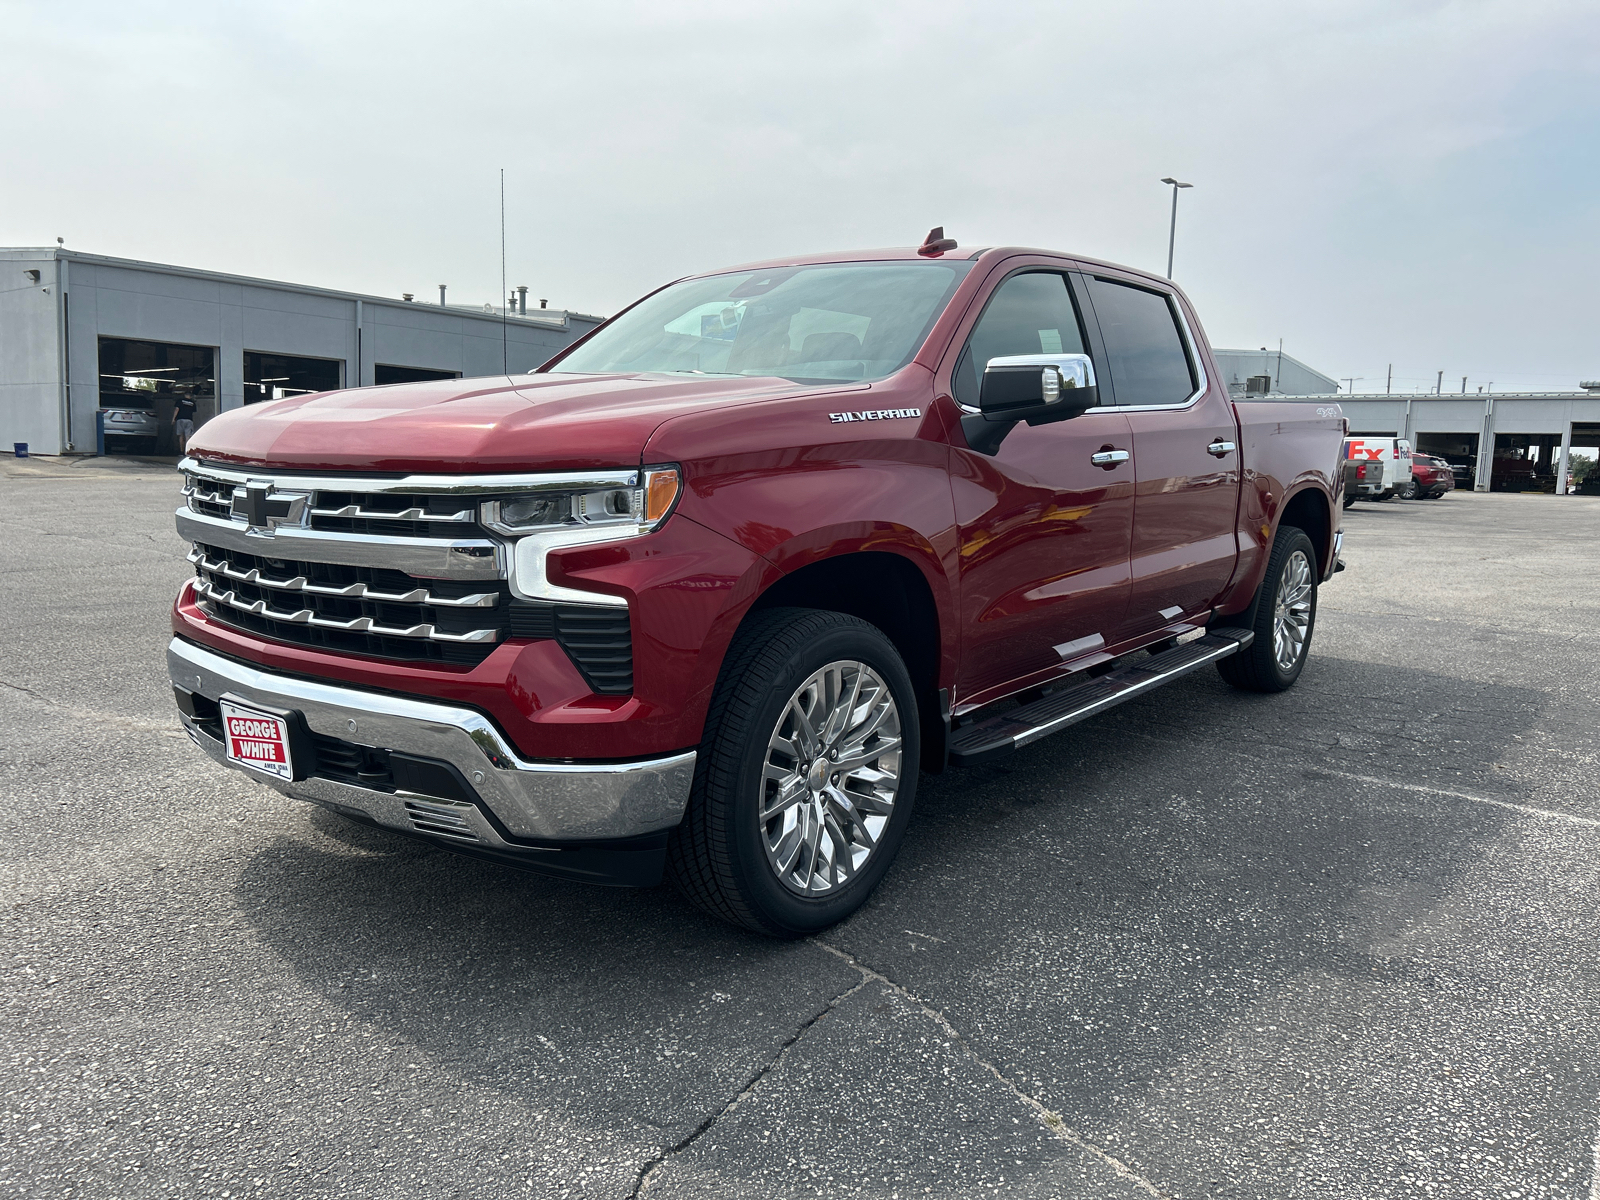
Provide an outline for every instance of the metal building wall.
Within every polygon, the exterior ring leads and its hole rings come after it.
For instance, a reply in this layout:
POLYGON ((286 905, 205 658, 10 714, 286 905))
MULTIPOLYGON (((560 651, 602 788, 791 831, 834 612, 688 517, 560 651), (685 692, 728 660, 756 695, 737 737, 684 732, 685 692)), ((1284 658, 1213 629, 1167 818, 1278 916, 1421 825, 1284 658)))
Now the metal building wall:
POLYGON ((55 453, 63 442, 61 429, 64 401, 60 331, 60 290, 55 259, 50 251, 0 251, 0 449, 9 452, 14 443, 25 442, 41 453, 55 453), (27 276, 29 269, 41 272, 37 283, 27 276))
POLYGON ((599 319, 550 309, 505 321, 503 358, 501 318, 496 314, 349 293, 56 250, 0 250, 0 269, 18 278, 0 280, 0 442, 27 441, 41 453, 61 453, 70 440, 78 451, 93 452, 99 395, 99 338, 115 337, 212 347, 217 353, 216 403, 220 411, 240 406, 244 399, 243 354, 255 351, 340 360, 345 386, 370 385, 376 363, 459 372, 466 377, 529 371, 596 325, 599 319), (35 288, 18 288, 26 267, 41 268, 42 282, 35 288), (65 390, 70 390, 71 432, 61 429, 65 390), (70 386, 63 390, 61 375, 64 358, 70 386), (63 294, 67 302, 65 321, 59 313, 63 294))

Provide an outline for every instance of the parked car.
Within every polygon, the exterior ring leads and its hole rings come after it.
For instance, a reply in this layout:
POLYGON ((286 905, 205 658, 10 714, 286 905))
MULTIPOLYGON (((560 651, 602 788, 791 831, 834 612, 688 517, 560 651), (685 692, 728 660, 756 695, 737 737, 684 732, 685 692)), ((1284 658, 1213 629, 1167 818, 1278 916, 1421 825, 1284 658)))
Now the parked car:
POLYGON ((292 796, 454 849, 591 882, 653 886, 667 873, 705 911, 770 935, 803 936, 856 910, 890 866, 911 815, 920 770, 990 761, 1211 663, 1237 688, 1278 693, 1300 677, 1315 624, 1318 585, 1339 570, 1340 406, 1233 400, 1186 296, 1159 275, 1044 251, 999 247, 959 255, 938 230, 921 247, 790 259, 683 279, 651 293, 530 374, 331 392, 227 411, 194 434, 176 521, 196 573, 175 600, 167 662, 185 729, 206 755, 292 796))
POLYGON ((1344 463, 1344 479, 1345 483, 1343 507, 1348 509, 1359 499, 1382 499, 1384 491, 1384 472, 1382 464, 1364 459, 1357 460, 1347 458, 1344 463))
POLYGON ((1449 463, 1438 457, 1417 453, 1412 454, 1412 483, 1410 488, 1401 494, 1403 499, 1437 499, 1455 488, 1454 473, 1449 463))
POLYGON ((160 428, 156 413, 149 409, 133 408, 101 409, 104 434, 109 450, 115 441, 120 449, 130 440, 134 443, 131 448, 137 452, 147 454, 154 453, 160 428))
POLYGON ((1411 466, 1412 446, 1408 439, 1394 437, 1355 436, 1345 439, 1343 453, 1346 460, 1363 461, 1378 465, 1381 470, 1381 489, 1369 498, 1379 500, 1391 500, 1401 495, 1411 486, 1411 466))

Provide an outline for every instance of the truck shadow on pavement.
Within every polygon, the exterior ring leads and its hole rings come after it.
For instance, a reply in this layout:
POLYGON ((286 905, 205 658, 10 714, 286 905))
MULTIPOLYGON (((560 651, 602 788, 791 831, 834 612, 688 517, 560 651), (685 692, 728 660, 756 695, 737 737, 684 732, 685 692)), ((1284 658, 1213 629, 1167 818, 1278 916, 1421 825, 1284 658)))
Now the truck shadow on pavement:
MULTIPOLYGON (((1203 1060, 1251 1014, 1307 976, 1434 991, 1472 967, 1421 953, 1460 933, 1460 882, 1521 815, 1495 806, 1407 792, 1348 778, 1392 779, 1516 801, 1526 790, 1497 766, 1548 700, 1535 689, 1473 684, 1410 668, 1315 656, 1299 687, 1277 698, 1236 693, 1212 674, 1198 675, 1016 755, 1007 765, 925 777, 908 840, 895 867, 866 908, 824 938, 936 1008, 1011 1080, 1113 1147, 1120 1139, 1105 1112, 1139 1125, 1158 1078, 1203 1060)), ((586 887, 465 859, 307 807, 302 832, 282 838, 249 861, 236 887, 241 912, 314 997, 428 1054, 434 1073, 658 1147, 676 1142, 725 1105, 819 1010, 862 978, 845 962, 806 942, 779 944, 706 919, 667 889, 643 893, 586 887)), ((1319 1026, 1320 1039, 1362 1022, 1357 1011, 1321 1013, 1314 1004, 1282 1019, 1319 1026)), ((1144 1152, 1161 1157, 1159 1122, 1152 1117, 1144 1152)))

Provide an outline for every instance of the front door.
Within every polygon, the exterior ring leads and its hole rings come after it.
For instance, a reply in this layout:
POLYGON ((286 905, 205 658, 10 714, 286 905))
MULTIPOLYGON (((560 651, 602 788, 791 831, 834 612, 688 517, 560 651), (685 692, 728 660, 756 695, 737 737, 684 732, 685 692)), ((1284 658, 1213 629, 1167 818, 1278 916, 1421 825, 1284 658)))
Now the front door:
POLYGON ((1238 551, 1235 530, 1240 482, 1237 423, 1225 384, 1207 379, 1181 320, 1177 297, 1148 283, 1097 272, 1088 276, 1087 285, 1119 407, 1125 411, 1132 431, 1137 488, 1132 549, 1132 585, 1128 616, 1129 633, 1142 633, 1209 610, 1232 576, 1238 551))
MULTIPOLYGON (((1125 620, 1129 589, 1134 484, 1129 421, 1111 408, 1093 410, 1073 419, 1034 427, 1018 424, 993 457, 966 449, 963 442, 953 455, 952 476, 959 541, 964 640, 956 692, 957 705, 1004 690, 1007 685, 1059 673, 1062 663, 1091 653, 1112 639, 1125 620), (1124 460, 1096 466, 1091 455, 1120 451, 1124 460)), ((1082 323, 1063 271, 1024 269, 1005 278, 992 294, 956 362, 951 388, 958 403, 975 410, 984 367, 991 358, 1022 354, 1087 353, 1082 323)))

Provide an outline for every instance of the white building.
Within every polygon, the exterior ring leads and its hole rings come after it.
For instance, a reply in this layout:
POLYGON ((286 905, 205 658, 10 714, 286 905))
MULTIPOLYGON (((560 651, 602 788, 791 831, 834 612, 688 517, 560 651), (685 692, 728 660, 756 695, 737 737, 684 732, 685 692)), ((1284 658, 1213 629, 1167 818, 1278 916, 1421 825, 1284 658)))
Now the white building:
POLYGON ((1237 396, 1264 394, 1312 395, 1334 393, 1339 389, 1336 381, 1280 350, 1213 349, 1214 356, 1232 395, 1237 396))
POLYGON ((482 308, 407 301, 48 248, 0 250, 0 447, 25 442, 38 453, 95 452, 101 412, 121 414, 106 425, 112 435, 141 434, 138 450, 171 452, 172 406, 185 395, 195 401, 197 424, 221 410, 301 392, 438 378, 527 372, 597 325, 602 318, 539 307, 514 306, 482 308))
MULTIPOLYGON (((1486 394, 1482 395, 1341 395, 1337 397, 1352 435, 1408 437, 1418 451, 1444 458, 1456 466, 1463 485, 1479 491, 1496 490, 1565 493, 1569 458, 1574 450, 1600 458, 1600 390, 1570 392, 1486 394)), ((1307 397, 1306 403, 1327 403, 1327 396, 1307 397)))

